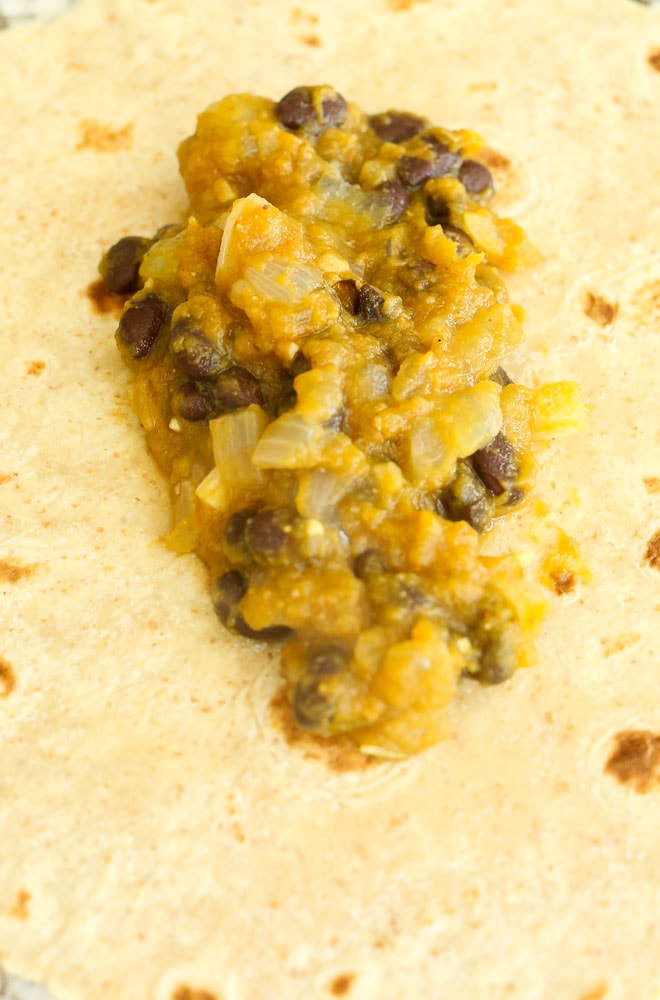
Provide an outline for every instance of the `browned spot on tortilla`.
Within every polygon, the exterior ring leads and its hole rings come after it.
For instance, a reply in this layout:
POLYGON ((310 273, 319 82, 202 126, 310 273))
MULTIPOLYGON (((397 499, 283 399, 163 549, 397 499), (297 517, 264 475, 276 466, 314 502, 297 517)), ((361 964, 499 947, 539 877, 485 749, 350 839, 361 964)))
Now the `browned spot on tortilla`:
POLYGON ((317 24, 319 19, 318 15, 306 11, 300 8, 293 8, 291 15, 293 21, 299 21, 303 20, 307 21, 311 24, 317 24))
POLYGON ((575 575, 570 570, 563 570, 559 571, 554 571, 549 574, 552 581, 553 588, 556 594, 561 595, 569 593, 575 589, 576 581, 575 575))
POLYGON ((608 637, 604 637, 600 640, 603 647, 603 653, 606 658, 624 650, 639 641, 641 637, 640 633, 634 632, 628 633, 621 633, 617 635, 608 637))
POLYGON ((173 993, 171 1000, 217 1000, 216 996, 208 990, 196 988, 185 985, 178 985, 173 993))
POLYGON ((27 368, 27 374, 33 376, 37 376, 41 375, 44 370, 46 366, 44 361, 39 360, 35 360, 28 363, 27 368))
POLYGON ((354 744, 346 738, 338 737, 323 738, 300 728, 297 724, 286 694, 284 686, 273 698, 270 704, 271 714, 276 725, 289 745, 301 751, 306 759, 316 760, 324 764, 331 770, 339 773, 362 770, 372 766, 377 766, 375 758, 362 754, 354 744))
POLYGON ((95 311, 101 314, 113 313, 119 317, 121 315, 126 298, 124 296, 113 293, 108 290, 103 280, 100 279, 87 286, 86 293, 95 311))
POLYGON ((12 476, 11 474, 6 474, 0 473, 0 485, 11 481, 13 477, 12 476))
POLYGON ((648 542, 645 550, 644 561, 652 568, 660 570, 660 531, 658 529, 648 542))
POLYGON ((387 0, 390 10, 397 12, 405 11, 409 9, 417 3, 424 2, 428 2, 428 0, 387 0))
POLYGON ((656 477, 645 477, 643 481, 646 489, 649 494, 653 495, 660 494, 660 478, 656 477))
POLYGON ((28 920, 29 914, 29 904, 31 897, 30 893, 20 889, 13 904, 9 910, 9 915, 15 919, 22 921, 28 920))
POLYGON ((350 991, 355 978, 355 974, 340 974, 331 981, 329 988, 331 993, 335 996, 346 996, 350 991))
POLYGON ((10 559, 0 559, 0 583, 8 583, 15 584, 25 578, 32 576, 37 567, 36 564, 23 564, 10 559))
POLYGON ((608 991, 608 986, 606 983, 602 983, 590 990, 581 997, 580 1000, 603 1000, 608 991))
POLYGON ((310 47, 321 48, 321 40, 317 34, 309 33, 311 34, 301 35, 300 40, 306 45, 310 47))
POLYGON ((648 63, 653 70, 660 73, 660 48, 653 48, 649 53, 647 57, 648 63))
POLYGON ((511 161, 505 155, 500 153, 496 150, 489 147, 484 147, 478 155, 480 161, 486 166, 491 169, 500 170, 507 170, 511 165, 511 161))
POLYGON ((609 302, 604 298, 588 291, 585 294, 583 302, 583 310, 588 317, 600 326, 604 327, 611 324, 614 320, 618 312, 618 304, 609 302))
POLYGON ((86 119, 79 123, 81 138, 76 147, 79 150, 91 149, 98 152, 114 152, 132 147, 134 123, 129 123, 120 129, 115 129, 91 119, 86 119))
POLYGON ((639 794, 644 794, 660 786, 660 736, 650 731, 641 731, 628 730, 616 735, 614 748, 605 765, 605 772, 613 776, 621 783, 630 787, 639 794))
POLYGON ((0 656, 0 698, 7 698, 16 687, 16 676, 13 667, 5 658, 0 656))

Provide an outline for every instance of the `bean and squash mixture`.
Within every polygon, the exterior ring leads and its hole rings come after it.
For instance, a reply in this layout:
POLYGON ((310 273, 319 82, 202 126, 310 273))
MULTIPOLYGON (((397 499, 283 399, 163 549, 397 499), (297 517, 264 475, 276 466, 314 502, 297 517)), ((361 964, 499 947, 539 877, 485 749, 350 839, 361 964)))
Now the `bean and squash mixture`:
POLYGON ((167 544, 177 552, 196 551, 210 568, 213 608, 224 626, 253 640, 283 642, 281 665, 298 725, 325 736, 348 733, 367 754, 404 754, 418 751, 442 738, 447 706, 460 683, 499 684, 533 661, 533 640, 546 604, 514 555, 494 557, 482 553, 482 537, 495 520, 511 516, 525 504, 535 476, 535 453, 551 437, 583 427, 585 408, 574 383, 553 383, 533 389, 514 383, 504 368, 506 356, 522 339, 521 310, 510 303, 500 272, 534 263, 538 255, 515 223, 492 213, 493 179, 478 158, 482 142, 472 131, 449 131, 406 111, 368 115, 328 86, 300 86, 278 101, 241 93, 226 97, 200 114, 196 131, 179 149, 180 169, 191 201, 188 221, 163 227, 153 238, 127 236, 108 250, 99 267, 108 289, 129 296, 116 334, 120 352, 135 376, 134 403, 155 459, 169 481, 174 522, 167 544))

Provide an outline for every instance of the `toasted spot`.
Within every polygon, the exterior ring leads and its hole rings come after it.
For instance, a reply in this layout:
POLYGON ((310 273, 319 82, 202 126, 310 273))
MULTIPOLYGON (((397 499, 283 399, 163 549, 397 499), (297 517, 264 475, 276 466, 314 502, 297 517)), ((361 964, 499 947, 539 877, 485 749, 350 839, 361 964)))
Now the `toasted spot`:
POLYGON ((0 485, 4 484, 11 481, 13 477, 12 476, 11 474, 6 474, 0 473, 0 485))
POLYGON ((555 593, 561 595, 569 593, 575 589, 576 579, 575 574, 568 570, 563 570, 559 571, 554 571, 549 574, 552 581, 552 585, 555 593))
POLYGON ((652 568, 660 570, 660 531, 658 529, 648 542, 645 550, 644 561, 652 568))
POLYGON ((643 481, 647 492, 652 495, 660 494, 660 478, 656 477, 645 477, 643 481))
POLYGON ((660 73, 660 48, 655 48, 650 51, 647 57, 647 61, 650 67, 655 71, 660 73))
POLYGON ((324 738, 304 730, 297 725, 293 711, 286 695, 286 691, 283 687, 273 698, 270 705, 271 713, 275 725, 281 732, 288 745, 301 751, 305 759, 316 760, 324 764, 332 771, 340 773, 361 770, 377 765, 376 759, 362 754, 352 742, 339 736, 324 738))
POLYGON ((605 982, 590 990, 581 997, 580 1000, 603 1000, 608 991, 608 986, 605 982))
POLYGON ((480 161, 490 169, 503 170, 510 168, 511 162, 507 157, 496 150, 489 147, 484 147, 478 155, 480 161))
POLYGON ((312 24, 317 24, 319 19, 317 15, 297 7, 291 11, 291 17, 294 22, 301 21, 306 21, 312 24))
POLYGON ((606 658, 617 653, 622 651, 638 642, 641 638, 640 633, 634 632, 622 633, 615 636, 604 637, 600 640, 603 647, 603 653, 606 658))
POLYGON ((87 286, 86 293, 95 311, 101 314, 114 313, 117 317, 121 316, 125 300, 124 296, 110 292, 103 281, 100 279, 87 286))
POLYGON ((620 732, 615 738, 615 745, 605 765, 605 772, 640 794, 649 792, 660 786, 660 736, 649 731, 631 731, 620 732))
POLYGON ((333 979, 329 987, 331 993, 335 996, 346 996, 350 991, 355 978, 355 974, 341 974, 333 979))
POLYGON ((0 583, 8 583, 15 584, 28 577, 32 576, 37 568, 37 564, 23 564, 14 560, 8 559, 0 559, 0 583))
POLYGON ((174 991, 172 995, 172 1000, 217 1000, 216 996, 208 990, 196 988, 185 985, 179 985, 174 991))
POLYGON ((301 35, 300 38, 301 42, 306 45, 310 47, 321 48, 321 41, 318 35, 313 33, 309 33, 311 34, 301 35))
POLYGON ((132 147, 134 124, 130 123, 119 129, 115 129, 91 119, 84 119, 79 125, 81 138, 76 147, 77 150, 91 149, 97 152, 114 152, 132 147))
POLYGON ((411 8, 415 3, 428 2, 428 0, 387 0, 388 6, 392 11, 397 12, 405 11, 411 8))
POLYGON ((38 360, 28 362, 27 367, 27 374, 33 376, 38 376, 42 374, 46 366, 44 361, 38 360))
POLYGON ((30 893, 20 889, 13 904, 9 910, 9 915, 15 919, 22 921, 28 920, 29 914, 29 904, 31 897, 30 893))
POLYGON ((583 311, 590 319, 602 327, 610 325, 614 320, 618 312, 618 304, 609 302, 604 298, 588 291, 585 294, 583 302, 583 311))
POLYGON ((0 656, 0 698, 7 698, 16 687, 16 676, 12 665, 4 658, 0 656))

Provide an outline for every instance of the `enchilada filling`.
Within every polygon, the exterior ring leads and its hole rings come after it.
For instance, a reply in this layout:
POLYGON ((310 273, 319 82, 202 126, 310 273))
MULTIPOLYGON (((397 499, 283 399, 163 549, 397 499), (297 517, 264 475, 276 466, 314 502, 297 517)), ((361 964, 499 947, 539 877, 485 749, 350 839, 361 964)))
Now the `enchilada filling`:
POLYGON ((482 142, 473 132, 442 129, 415 115, 395 111, 369 116, 329 87, 299 87, 277 102, 245 94, 228 96, 199 115, 196 133, 179 147, 180 168, 190 199, 188 222, 163 228, 153 239, 126 237, 107 252, 100 269, 109 289, 130 295, 117 331, 118 347, 135 376, 135 407, 156 460, 170 484, 174 526, 167 543, 177 552, 196 551, 210 568, 212 605, 224 626, 250 639, 283 641, 282 668, 298 724, 322 735, 348 734, 368 753, 413 753, 442 738, 447 704, 464 678, 497 685, 534 660, 533 640, 546 604, 513 555, 491 557, 482 552, 482 537, 496 519, 510 517, 525 504, 534 482, 536 454, 549 437, 581 428, 586 412, 574 383, 554 383, 531 389, 510 381, 505 358, 522 341, 521 310, 510 303, 500 272, 534 263, 538 256, 517 225, 492 213, 493 178, 478 158, 482 142))

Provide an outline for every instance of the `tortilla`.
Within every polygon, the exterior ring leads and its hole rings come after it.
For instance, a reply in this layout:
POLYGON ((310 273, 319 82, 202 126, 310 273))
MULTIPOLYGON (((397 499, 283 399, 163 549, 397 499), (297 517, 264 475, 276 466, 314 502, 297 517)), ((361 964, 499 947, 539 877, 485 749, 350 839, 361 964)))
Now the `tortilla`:
POLYGON ((521 0, 495 6, 479 0, 435 4, 369 0, 364 5, 262 3, 159 0, 91 0, 53 26, 16 29, 0 38, 4 137, 0 176, 4 406, 1 462, 3 535, 0 566, 3 593, 0 962, 11 972, 43 981, 63 999, 242 1000, 339 996, 396 1000, 403 996, 650 1000, 660 994, 660 803, 658 663, 660 442, 654 399, 660 307, 658 73, 660 13, 623 0, 559 0, 542 11, 521 0), (114 346, 115 315, 98 313, 87 293, 103 250, 126 232, 150 232, 185 206, 173 152, 203 106, 226 93, 246 90, 278 97, 300 82, 328 81, 367 109, 399 106, 486 135, 498 190, 498 212, 516 215, 546 259, 508 282, 513 298, 527 309, 527 342, 510 372, 530 384, 558 378, 579 380, 592 407, 588 433, 553 445, 537 485, 544 506, 492 536, 492 548, 555 544, 559 524, 580 542, 594 582, 557 596, 539 645, 539 664, 497 689, 465 688, 452 709, 453 732, 445 742, 408 761, 367 764, 336 746, 288 739, 273 702, 279 686, 277 658, 221 630, 210 607, 204 570, 194 557, 177 557, 153 540, 168 531, 167 501, 127 402, 127 380, 114 346))

